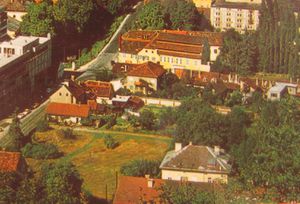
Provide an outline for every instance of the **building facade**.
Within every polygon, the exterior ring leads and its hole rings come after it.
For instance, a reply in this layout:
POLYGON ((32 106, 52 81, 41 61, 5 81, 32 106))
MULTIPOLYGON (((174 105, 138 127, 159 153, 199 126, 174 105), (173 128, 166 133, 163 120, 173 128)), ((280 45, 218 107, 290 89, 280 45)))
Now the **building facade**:
POLYGON ((130 31, 124 34, 120 37, 119 46, 118 62, 120 63, 141 64, 150 61, 162 65, 165 69, 170 70, 174 73, 182 71, 210 71, 210 62, 215 61, 220 52, 221 47, 223 42, 221 33, 205 32, 181 31, 175 31, 162 30, 158 31, 130 31), (210 58, 207 64, 202 63, 202 57, 205 41, 208 41, 210 52, 210 58))
POLYGON ((247 29, 249 31, 256 30, 259 24, 259 11, 261 0, 216 0, 211 7, 211 15, 210 19, 213 26, 221 31, 225 31, 229 29, 233 28, 240 33, 244 33, 247 29))
POLYGON ((5 108, 0 109, 0 116, 10 112, 16 108, 16 106, 22 105, 24 102, 30 100, 30 96, 38 84, 39 79, 47 70, 51 66, 52 60, 52 52, 51 37, 44 38, 40 37, 31 37, 19 36, 13 40, 0 43, 0 106, 5 108))
POLYGON ((197 8, 210 8, 212 3, 212 0, 191 0, 195 5, 197 8))

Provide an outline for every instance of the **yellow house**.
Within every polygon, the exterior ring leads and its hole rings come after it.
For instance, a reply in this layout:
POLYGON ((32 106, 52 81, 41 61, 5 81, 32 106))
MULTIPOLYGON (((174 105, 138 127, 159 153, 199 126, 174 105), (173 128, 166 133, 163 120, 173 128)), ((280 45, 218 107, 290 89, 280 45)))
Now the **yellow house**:
POLYGON ((192 0, 196 7, 199 8, 210 8, 212 3, 212 0, 192 0))
POLYGON ((215 61, 220 52, 220 48, 223 42, 221 33, 190 31, 177 31, 161 30, 159 31, 130 31, 122 35, 119 42, 119 46, 118 63, 128 63, 137 64, 144 63, 148 61, 161 64, 165 69, 170 70, 174 73, 182 71, 201 71, 210 72, 210 62, 215 61), (202 63, 202 56, 205 42, 207 42, 210 50, 210 58, 207 64, 202 63))
POLYGON ((227 163, 228 155, 225 155, 221 149, 216 146, 213 148, 206 146, 200 146, 192 145, 191 143, 183 148, 181 143, 175 143, 175 149, 167 153, 162 162, 160 166, 162 177, 162 179, 169 180, 181 181, 202 182, 211 183, 215 182, 226 183, 228 182, 228 175, 230 172, 231 166, 227 163))

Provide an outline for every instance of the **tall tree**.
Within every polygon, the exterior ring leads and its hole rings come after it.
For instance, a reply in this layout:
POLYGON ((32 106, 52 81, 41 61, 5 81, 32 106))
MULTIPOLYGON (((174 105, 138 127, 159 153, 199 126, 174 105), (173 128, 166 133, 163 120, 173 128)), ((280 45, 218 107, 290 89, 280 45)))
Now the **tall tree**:
POLYGON ((202 64, 207 64, 210 60, 210 47, 209 43, 207 39, 206 38, 203 45, 202 60, 202 64))

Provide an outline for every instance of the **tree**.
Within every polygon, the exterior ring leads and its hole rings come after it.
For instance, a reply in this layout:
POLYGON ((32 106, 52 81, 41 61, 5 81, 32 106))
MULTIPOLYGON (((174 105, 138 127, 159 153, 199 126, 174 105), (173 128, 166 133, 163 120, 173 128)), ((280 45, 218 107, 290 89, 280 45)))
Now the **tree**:
POLYGON ((214 204, 216 199, 213 193, 209 192, 201 191, 198 190, 197 187, 189 183, 183 183, 175 185, 168 182, 160 188, 161 192, 160 197, 163 201, 167 203, 180 204, 214 204))
POLYGON ((7 150, 12 151, 20 151, 23 145, 24 134, 23 134, 21 129, 20 126, 20 122, 18 118, 17 119, 17 115, 15 112, 13 119, 13 120, 9 128, 9 130, 8 134, 10 137, 10 141, 7 147, 6 146, 7 150))
POLYGON ((138 15, 138 19, 136 23, 136 27, 138 28, 150 30, 159 30, 164 28, 165 27, 164 16, 162 12, 162 8, 159 2, 155 1, 151 1, 151 2, 145 5, 142 10, 138 15))
POLYGON ((205 65, 210 61, 210 47, 209 43, 207 39, 205 39, 203 47, 202 58, 202 64, 206 64, 205 65))
POLYGON ((226 102, 226 105, 230 107, 234 106, 235 105, 241 105, 242 103, 243 95, 238 91, 234 91, 234 92, 230 94, 229 98, 226 102))
POLYGON ((159 118, 159 124, 160 128, 166 128, 164 127, 168 126, 172 125, 176 123, 176 119, 177 115, 175 110, 173 109, 175 108, 168 107, 162 110, 160 115, 159 118))
POLYGON ((85 26, 89 20, 94 7, 93 2, 92 0, 59 0, 53 7, 53 11, 54 19, 57 25, 59 30, 63 29, 64 34, 67 35, 74 33, 72 32, 78 33, 82 32, 85 26))
POLYGON ((158 178, 160 174, 160 168, 159 170, 160 162, 161 161, 157 161, 141 159, 139 160, 134 160, 129 163, 122 166, 120 172, 124 175, 129 176, 144 177, 145 175, 149 175, 152 177, 158 178))
POLYGON ((300 142, 299 126, 298 122, 300 114, 295 101, 290 99, 288 100, 275 103, 271 102, 263 106, 260 117, 251 127, 248 131, 248 137, 239 147, 234 153, 234 157, 236 161, 241 178, 247 183, 253 184, 256 187, 262 187, 268 190, 265 194, 270 196, 279 201, 292 201, 299 200, 300 190, 299 186, 300 178, 296 172, 298 172, 300 168, 300 152, 299 148, 300 142))
POLYGON ((165 18, 168 23, 168 28, 175 30, 179 29, 180 30, 198 30, 200 27, 201 17, 194 3, 183 0, 168 0, 163 2, 163 6, 165 7, 165 18))
POLYGON ((107 10, 113 15, 117 15, 115 14, 122 13, 124 11, 125 11, 127 3, 125 0, 111 0, 109 2, 108 0, 107 10))
POLYGON ((53 35, 55 32, 54 21, 52 13, 52 3, 48 1, 43 1, 40 3, 30 3, 27 8, 27 13, 23 18, 23 20, 20 25, 20 29, 23 34, 37 36, 45 36, 49 33, 53 35))
POLYGON ((40 132, 44 132, 48 130, 49 129, 49 125, 47 120, 46 119, 42 119, 44 120, 39 121, 37 125, 36 130, 40 132))
POLYGON ((117 141, 110 135, 105 135, 104 139, 104 143, 107 149, 113 149, 117 147, 119 145, 117 141))
POLYGON ((47 165, 42 167, 42 174, 43 182, 45 187, 46 199, 47 203, 60 203, 65 204, 72 203, 77 204, 75 203, 80 203, 82 189, 81 189, 83 181, 80 176, 74 165, 70 163, 59 163, 57 164, 53 164, 47 165))
POLYGON ((179 116, 176 122, 176 129, 175 140, 186 144, 191 140, 194 144, 211 145, 222 145, 223 147, 222 141, 227 137, 228 133, 228 121, 225 116, 215 112, 215 110, 208 104, 199 99, 191 99, 183 102, 181 106, 179 107, 177 115, 179 116))
POLYGON ((16 192, 19 185, 19 182, 18 182, 20 178, 14 173, 0 172, 0 187, 1 185, 0 192, 0 202, 9 203, 14 203, 16 195, 16 192))
POLYGON ((140 125, 141 125, 142 128, 148 130, 152 130, 154 126, 155 122, 155 116, 153 112, 147 109, 146 109, 142 111, 138 120, 140 125))

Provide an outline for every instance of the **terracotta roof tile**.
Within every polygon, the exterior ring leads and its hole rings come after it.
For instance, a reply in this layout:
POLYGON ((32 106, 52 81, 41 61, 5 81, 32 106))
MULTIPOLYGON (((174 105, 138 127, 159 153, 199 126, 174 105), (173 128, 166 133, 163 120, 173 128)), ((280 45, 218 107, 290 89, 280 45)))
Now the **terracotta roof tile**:
POLYGON ((64 116, 77 117, 81 117, 85 118, 89 116, 90 107, 91 106, 82 104, 82 105, 77 104, 73 104, 55 103, 50 103, 47 107, 46 111, 48 115, 64 116))
POLYGON ((146 62, 148 63, 141 64, 133 68, 127 72, 128 77, 129 76, 146 77, 153 78, 157 78, 163 75, 166 71, 161 65, 151 62, 146 62))
POLYGON ((89 90, 99 97, 105 97, 110 98, 112 97, 114 92, 112 84, 110 82, 106 82, 98 81, 88 80, 83 83, 83 87, 84 86, 89 90))
POLYGON ((160 179, 153 179, 154 185, 152 188, 148 187, 147 180, 147 178, 141 177, 120 176, 119 179, 118 185, 113 203, 114 204, 132 204, 141 203, 141 201, 148 202, 146 203, 158 202, 160 201, 159 196, 160 192, 159 192, 158 188, 164 184, 164 181, 160 179))
POLYGON ((0 151, 0 171, 5 172, 14 172, 18 170, 18 167, 21 160, 21 154, 18 152, 12 152, 0 151))

